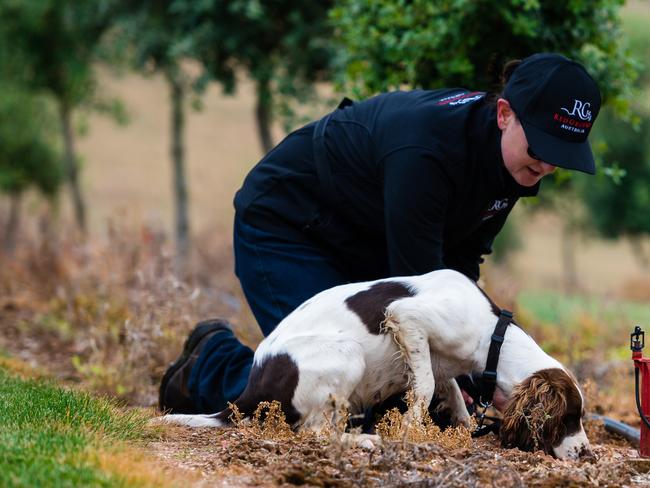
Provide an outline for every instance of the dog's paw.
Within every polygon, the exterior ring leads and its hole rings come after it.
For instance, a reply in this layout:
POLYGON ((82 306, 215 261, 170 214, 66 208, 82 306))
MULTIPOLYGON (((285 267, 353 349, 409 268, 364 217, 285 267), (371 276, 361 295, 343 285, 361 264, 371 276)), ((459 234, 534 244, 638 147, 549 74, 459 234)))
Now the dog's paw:
POLYGON ((435 411, 439 414, 445 413, 451 421, 452 425, 457 426, 462 426, 469 428, 471 424, 470 419, 471 418, 464 403, 450 401, 446 400, 441 401, 435 411))
POLYGON ((358 447, 359 447, 365 450, 369 450, 369 451, 373 450, 377 447, 373 441, 369 439, 364 439, 366 440, 363 440, 358 443, 358 447))
POLYGON ((382 442, 381 437, 377 435, 365 434, 358 434, 344 433, 341 438, 342 442, 348 445, 361 448, 367 450, 373 450, 378 447, 381 446, 382 442))
POLYGON ((471 425, 471 419, 470 415, 466 412, 464 414, 452 416, 452 420, 455 426, 462 426, 468 429, 470 429, 471 425))

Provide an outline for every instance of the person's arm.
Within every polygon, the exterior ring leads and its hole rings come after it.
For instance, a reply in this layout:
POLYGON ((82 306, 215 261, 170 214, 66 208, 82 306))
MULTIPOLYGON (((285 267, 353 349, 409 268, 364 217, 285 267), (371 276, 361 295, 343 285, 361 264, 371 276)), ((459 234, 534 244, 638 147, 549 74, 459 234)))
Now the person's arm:
POLYGON ((444 259, 447 267, 460 272, 474 281, 478 281, 480 274, 480 266, 484 261, 482 256, 489 255, 492 251, 492 245, 495 238, 504 225, 509 214, 514 204, 486 221, 466 239, 464 243, 454 247, 454 249, 445 253, 444 259))
POLYGON ((454 189, 450 176, 444 166, 437 160, 430 150, 415 147, 399 150, 385 157, 383 163, 384 212, 389 270, 392 276, 421 274, 446 267, 443 258, 443 233, 448 202, 454 189))

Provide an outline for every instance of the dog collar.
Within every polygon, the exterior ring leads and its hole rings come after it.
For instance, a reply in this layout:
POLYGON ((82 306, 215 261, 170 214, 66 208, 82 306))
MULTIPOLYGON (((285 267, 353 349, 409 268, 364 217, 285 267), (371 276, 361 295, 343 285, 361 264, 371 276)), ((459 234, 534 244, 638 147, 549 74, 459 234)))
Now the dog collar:
POLYGON ((513 317, 513 313, 502 308, 492 336, 487 358, 485 369, 482 374, 480 384, 479 404, 483 407, 491 406, 497 382, 497 368, 501 347, 504 341, 506 329, 512 321, 513 317))

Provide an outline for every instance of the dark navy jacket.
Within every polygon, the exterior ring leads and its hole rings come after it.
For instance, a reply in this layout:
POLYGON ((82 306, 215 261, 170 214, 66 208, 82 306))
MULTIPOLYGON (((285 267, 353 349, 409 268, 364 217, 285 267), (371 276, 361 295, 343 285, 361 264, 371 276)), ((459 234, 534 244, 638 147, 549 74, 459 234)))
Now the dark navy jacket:
POLYGON ((501 134, 496 122, 496 108, 485 100, 485 94, 461 89, 386 93, 335 111, 327 124, 324 139, 328 169, 331 173, 332 188, 320 181, 315 166, 312 139, 316 123, 312 123, 292 133, 260 161, 250 173, 235 198, 236 211, 249 224, 295 239, 308 239, 327 253, 352 280, 419 274, 442 268, 456 269, 474 280, 478 279, 481 256, 490 252, 492 242, 519 197, 536 195, 539 185, 529 188, 518 185, 504 167, 500 148, 501 134))

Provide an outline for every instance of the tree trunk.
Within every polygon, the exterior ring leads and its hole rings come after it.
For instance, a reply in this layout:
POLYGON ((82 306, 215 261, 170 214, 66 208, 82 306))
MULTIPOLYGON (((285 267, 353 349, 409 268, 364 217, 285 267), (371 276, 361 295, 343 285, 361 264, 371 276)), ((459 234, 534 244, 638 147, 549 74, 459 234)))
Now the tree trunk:
POLYGON ((270 88, 270 80, 265 78, 257 82, 257 100, 255 113, 258 132, 263 152, 267 153, 274 147, 271 133, 272 111, 272 96, 270 88))
POLYGON ((577 276, 576 257, 575 233, 568 222, 563 225, 562 237, 562 260, 564 276, 564 287, 566 293, 575 293, 579 285, 577 276))
POLYGON ((648 270, 650 266, 650 259, 647 254, 643 246, 641 237, 636 236, 629 238, 630 245, 632 249, 633 256, 637 262, 641 266, 643 270, 648 270))
POLYGON ((189 235, 188 195, 185 164, 185 155, 183 141, 184 123, 185 125, 183 104, 184 98, 184 92, 182 84, 177 74, 173 73, 167 73, 167 78, 170 88, 172 112, 171 137, 171 154, 173 166, 173 180, 175 200, 175 233, 177 250, 176 257, 176 267, 178 272, 186 272, 190 249, 189 235))
POLYGON ((60 101, 60 115, 61 119, 65 153, 64 164, 66 177, 70 186, 74 211, 76 222, 83 235, 85 235, 87 230, 86 221, 86 209, 79 183, 79 170, 74 149, 74 140, 71 117, 71 109, 65 101, 60 101))
POLYGON ((19 192, 9 194, 10 200, 9 216, 8 220, 3 238, 3 250, 7 255, 12 255, 15 250, 17 233, 19 227, 20 217, 20 205, 23 193, 19 192))

